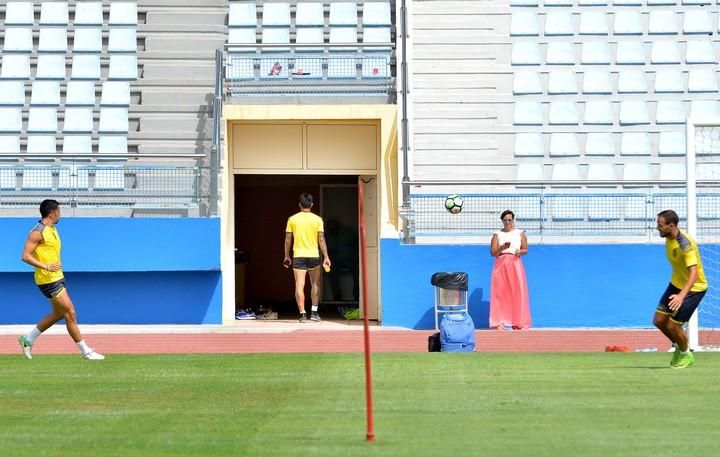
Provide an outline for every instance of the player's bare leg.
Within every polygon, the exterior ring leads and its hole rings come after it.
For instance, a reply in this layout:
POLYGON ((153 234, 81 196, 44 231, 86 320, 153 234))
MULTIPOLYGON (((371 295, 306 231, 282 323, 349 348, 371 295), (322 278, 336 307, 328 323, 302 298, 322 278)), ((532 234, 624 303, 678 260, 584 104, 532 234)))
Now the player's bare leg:
POLYGON ((90 360, 101 360, 105 357, 97 353, 85 343, 79 328, 77 321, 77 316, 74 305, 66 290, 64 290, 51 300, 54 313, 58 314, 63 313, 62 315, 66 322, 66 327, 69 334, 80 350, 84 358, 90 360))
POLYGON ((295 281, 295 297, 299 312, 300 312, 300 322, 306 322, 305 303, 305 296, 304 292, 306 276, 306 270, 294 269, 293 270, 295 281))
POLYGON ((319 298, 320 292, 320 285, 321 271, 320 267, 309 270, 309 273, 311 285, 311 299, 312 307, 311 320, 315 321, 319 321, 321 320, 318 313, 319 298))

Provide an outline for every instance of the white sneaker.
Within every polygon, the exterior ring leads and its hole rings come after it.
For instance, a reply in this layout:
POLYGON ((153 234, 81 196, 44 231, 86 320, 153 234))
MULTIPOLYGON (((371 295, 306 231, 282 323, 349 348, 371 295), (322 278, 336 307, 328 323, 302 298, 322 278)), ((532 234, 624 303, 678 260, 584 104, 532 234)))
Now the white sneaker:
POLYGON ((18 340, 20 346, 24 355, 27 359, 32 359, 32 345, 27 339, 25 336, 20 336, 18 340))
POLYGON ((104 356, 92 350, 91 351, 83 354, 83 358, 89 360, 104 360, 105 358, 104 356))

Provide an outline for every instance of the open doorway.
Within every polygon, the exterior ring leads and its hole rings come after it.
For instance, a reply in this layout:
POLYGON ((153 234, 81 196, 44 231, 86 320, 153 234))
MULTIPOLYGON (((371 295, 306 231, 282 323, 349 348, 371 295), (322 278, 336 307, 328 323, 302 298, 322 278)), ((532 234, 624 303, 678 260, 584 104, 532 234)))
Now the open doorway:
MULTIPOLYGON (((256 316, 276 311, 279 319, 295 319, 297 315, 297 306, 294 299, 294 279, 291 271, 283 267, 283 245, 287 218, 298 211, 298 196, 305 191, 311 193, 314 198, 313 212, 324 218, 326 239, 333 267, 329 273, 322 272, 321 293, 319 312, 323 319, 341 318, 338 312, 358 306, 359 286, 359 263, 357 207, 357 176, 291 175, 242 175, 234 175, 235 207, 236 289, 236 311, 251 309, 256 316)), ((310 286, 309 279, 306 283, 306 309, 310 310, 310 286)))

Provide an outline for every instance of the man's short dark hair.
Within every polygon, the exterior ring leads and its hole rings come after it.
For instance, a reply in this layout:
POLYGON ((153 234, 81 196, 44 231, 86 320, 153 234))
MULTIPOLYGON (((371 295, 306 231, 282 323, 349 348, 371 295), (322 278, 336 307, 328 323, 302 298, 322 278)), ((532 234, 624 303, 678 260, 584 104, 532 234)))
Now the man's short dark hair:
POLYGON ((501 220, 505 218, 508 214, 512 216, 512 217, 514 221, 515 217, 514 213, 510 210, 507 210, 503 211, 500 217, 501 220))
POLYGON ((309 193, 302 193, 299 198, 299 203, 302 209, 308 209, 312 206, 313 202, 313 198, 311 194, 309 193))
POLYGON ((666 224, 674 224, 677 226, 679 222, 679 218, 676 212, 672 210, 665 210, 660 212, 657 216, 663 218, 666 224))
POLYGON ((46 217, 59 208, 59 202, 55 200, 51 199, 46 199, 41 202, 40 207, 40 211, 41 217, 45 218, 46 217))

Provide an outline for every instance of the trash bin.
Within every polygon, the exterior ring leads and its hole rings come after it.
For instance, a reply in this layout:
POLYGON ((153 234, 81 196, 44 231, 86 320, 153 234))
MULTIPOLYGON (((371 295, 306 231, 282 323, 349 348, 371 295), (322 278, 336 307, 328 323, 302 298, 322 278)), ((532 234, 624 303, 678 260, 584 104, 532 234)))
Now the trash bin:
POLYGON ((438 329, 439 313, 456 312, 468 312, 468 274, 465 272, 439 272, 432 275, 431 279, 431 283, 435 288, 434 298, 435 318, 435 328, 438 329))

